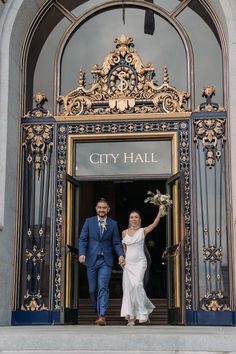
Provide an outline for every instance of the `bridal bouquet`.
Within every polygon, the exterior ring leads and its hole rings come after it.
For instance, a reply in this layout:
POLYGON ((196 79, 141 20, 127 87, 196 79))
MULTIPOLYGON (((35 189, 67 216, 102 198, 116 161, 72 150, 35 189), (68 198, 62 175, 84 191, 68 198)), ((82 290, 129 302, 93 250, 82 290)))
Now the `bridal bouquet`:
POLYGON ((162 212, 161 213, 161 217, 162 217, 168 214, 168 212, 172 204, 172 201, 169 194, 161 194, 159 190, 157 188, 156 190, 156 194, 152 193, 154 192, 149 191, 146 193, 150 196, 144 200, 144 203, 149 203, 153 204, 157 206, 163 206, 162 212))

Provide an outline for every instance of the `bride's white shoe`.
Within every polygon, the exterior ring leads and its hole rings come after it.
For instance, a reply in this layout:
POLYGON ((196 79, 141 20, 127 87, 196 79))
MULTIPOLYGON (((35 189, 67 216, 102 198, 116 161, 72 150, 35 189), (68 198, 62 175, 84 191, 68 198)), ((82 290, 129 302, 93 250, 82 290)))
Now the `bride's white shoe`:
POLYGON ((135 326, 135 321, 133 320, 129 320, 127 324, 127 326, 135 326))
POLYGON ((149 318, 146 320, 139 320, 139 324, 150 324, 150 319, 149 318))

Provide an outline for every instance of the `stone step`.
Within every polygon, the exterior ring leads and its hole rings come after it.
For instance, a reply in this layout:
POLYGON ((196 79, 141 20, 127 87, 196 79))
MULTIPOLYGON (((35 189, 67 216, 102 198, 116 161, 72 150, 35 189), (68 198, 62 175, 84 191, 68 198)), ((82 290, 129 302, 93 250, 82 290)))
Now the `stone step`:
POLYGON ((100 351, 45 351, 38 350, 34 351, 2 351, 1 354, 236 354, 236 352, 222 352, 224 351, 218 352, 199 352, 193 351, 195 352, 183 351, 136 351, 132 351, 132 353, 129 351, 100 351))
POLYGON ((119 354, 204 354, 236 354, 236 327, 199 327, 162 326, 131 327, 123 326, 108 326, 104 327, 94 326, 20 326, 18 327, 0 327, 0 353, 13 354, 50 354, 119 354))
MULTIPOLYGON (((152 302, 156 307, 150 316, 151 325, 168 325, 168 318, 167 299, 151 299, 152 302)), ((89 325, 93 324, 96 319, 96 314, 94 313, 94 309, 90 300, 91 299, 79 299, 79 306, 78 311, 79 315, 78 320, 78 324, 83 325, 89 325)), ((112 298, 109 302, 109 307, 106 313, 107 325, 126 325, 124 318, 121 318, 120 315, 121 304, 122 300, 120 298, 116 299, 112 298)))

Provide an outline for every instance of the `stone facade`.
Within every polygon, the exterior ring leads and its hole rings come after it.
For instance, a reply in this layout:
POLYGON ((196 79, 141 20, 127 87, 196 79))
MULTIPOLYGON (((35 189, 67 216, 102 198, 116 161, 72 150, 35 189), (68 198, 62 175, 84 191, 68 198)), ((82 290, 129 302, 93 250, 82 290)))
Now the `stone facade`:
MULTIPOLYGON (((11 320, 11 312, 13 304, 13 286, 15 273, 14 270, 14 265, 18 252, 15 248, 15 233, 17 222, 16 214, 17 210, 17 196, 16 189, 18 177, 19 126, 20 106, 20 63, 21 51, 26 34, 35 14, 45 1, 43 0, 7 0, 5 4, 0 3, 0 116, 0 233, 0 324, 5 325, 10 324, 11 320)), ((228 69, 228 83, 229 107, 227 107, 229 114, 229 138, 232 143, 229 143, 230 149, 230 171, 231 169, 230 191, 232 198, 232 207, 231 211, 234 231, 232 238, 234 241, 233 247, 236 254, 236 180, 234 177, 236 174, 236 147, 233 143, 236 137, 236 105, 235 101, 236 81, 236 5, 235 0, 209 0, 209 1, 222 22, 226 37, 228 51, 227 55, 228 69)), ((236 273, 236 261, 235 264, 235 275, 236 273)))

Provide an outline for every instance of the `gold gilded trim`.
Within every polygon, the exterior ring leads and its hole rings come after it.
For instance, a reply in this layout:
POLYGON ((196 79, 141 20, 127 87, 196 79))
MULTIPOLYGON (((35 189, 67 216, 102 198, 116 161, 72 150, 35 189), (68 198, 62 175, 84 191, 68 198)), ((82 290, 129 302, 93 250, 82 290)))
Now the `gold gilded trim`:
POLYGON ((77 122, 75 123, 83 122, 87 122, 94 121, 99 118, 99 121, 111 121, 115 120, 124 121, 138 119, 142 119, 149 120, 154 119, 161 120, 174 120, 172 119, 179 120, 189 120, 191 115, 191 112, 183 112, 179 113, 174 112, 176 113, 149 113, 148 115, 145 113, 142 114, 138 113, 134 114, 136 113, 127 114, 123 113, 122 115, 118 114, 104 115, 92 115, 71 116, 68 117, 63 115, 54 117, 56 121, 61 122, 59 123, 66 122, 66 123, 73 122, 77 122))
MULTIPOLYGON (((67 194, 66 199, 67 197, 67 212, 66 223, 67 221, 66 230, 66 237, 65 244, 71 245, 72 237, 72 227, 71 229, 72 221, 72 198, 73 188, 70 182, 66 181, 67 185, 67 194)), ((66 255, 66 271, 67 269, 66 276, 66 287, 65 292, 66 290, 65 299, 65 304, 66 308, 71 308, 72 304, 71 303, 70 291, 71 293, 71 277, 69 273, 70 273, 71 269, 71 261, 72 261, 71 257, 72 257, 70 252, 69 251, 66 255)))
MULTIPOLYGON (((178 132, 164 132, 160 133, 141 133, 115 134, 117 135, 109 134, 102 134, 98 136, 94 134, 76 135, 68 135, 68 159, 67 172, 69 175, 73 175, 74 146, 75 142, 83 140, 92 141, 103 140, 105 139, 111 142, 115 140, 121 140, 119 139, 129 140, 146 139, 150 139, 156 138, 156 140, 171 140, 172 150, 172 162, 171 160, 172 168, 172 174, 177 173, 178 169, 178 132)), ((66 307, 70 308, 71 304, 70 297, 70 291, 71 287, 70 280, 70 260, 67 254, 66 263, 66 294, 65 301, 66 307)), ((72 215, 72 209, 71 197, 72 199, 71 189, 68 192, 68 197, 67 215, 72 215)), ((71 224, 71 220, 67 219, 67 239, 69 240, 71 236, 71 230, 70 226, 71 224)), ((177 303, 179 303, 179 291, 176 295, 177 297, 177 303)))
POLYGON ((46 95, 40 92, 38 92, 33 95, 33 98, 36 104, 36 108, 33 109, 27 112, 28 113, 23 116, 26 118, 43 118, 51 116, 51 112, 43 107, 44 103, 48 101, 46 95))
MULTIPOLYGON (((160 139, 167 139, 172 140, 172 146, 174 157, 172 161, 173 173, 177 172, 179 168, 186 171, 185 176, 185 195, 186 199, 185 204, 185 222, 187 226, 190 222, 189 177, 189 147, 188 143, 189 135, 189 124, 188 119, 182 121, 172 120, 164 120, 164 114, 162 121, 155 121, 153 118, 151 121, 143 120, 129 121, 119 122, 115 121, 101 122, 97 119, 92 122, 73 122, 70 124, 65 124, 65 122, 58 123, 58 152, 57 156, 58 164, 57 174, 58 188, 59 193, 57 199, 60 203, 61 195, 61 190, 63 183, 63 174, 67 172, 70 174, 73 172, 73 145, 78 141, 97 141, 97 139, 112 141, 126 139, 132 140, 146 138, 151 140, 160 139)), ((190 261, 189 232, 186 236, 187 251, 186 260, 186 304, 187 308, 191 308, 191 299, 192 299, 190 286, 191 282, 191 278, 189 274, 191 267, 190 261)), ((57 230, 61 231, 60 209, 59 211, 59 217, 57 225, 57 230)), ((58 299, 60 295, 60 288, 59 290, 58 299)), ((69 271, 65 274, 70 274, 69 271)), ((60 305, 58 300, 58 307, 60 305)), ((161 177, 165 177, 163 174, 161 177)))
POLYGON ((196 144, 200 139, 202 142, 202 148, 205 152, 206 164, 210 169, 215 166, 216 160, 220 160, 222 154, 219 142, 221 141, 221 144, 224 145, 226 141, 225 130, 225 121, 227 120, 221 118, 215 119, 207 118, 209 119, 202 119, 194 121, 194 128, 195 132, 194 141, 196 144))
POLYGON ((206 112, 224 112, 225 110, 226 109, 218 104, 219 103, 212 102, 212 98, 215 94, 216 90, 214 87, 215 86, 207 86, 202 89, 202 97, 204 97, 206 98, 206 102, 199 105, 197 109, 194 111, 199 112, 201 111, 206 112))
MULTIPOLYGON (((176 245, 180 243, 179 224, 179 217, 178 212, 179 200, 178 193, 179 185, 179 181, 177 180, 174 185, 173 188, 173 209, 174 222, 173 229, 174 237, 173 244, 176 245)), ((181 281, 180 262, 180 256, 178 252, 174 260, 175 267, 174 272, 174 280, 175 284, 174 295, 174 302, 176 307, 180 307, 181 303, 181 292, 180 288, 181 284, 180 279, 181 281)))

